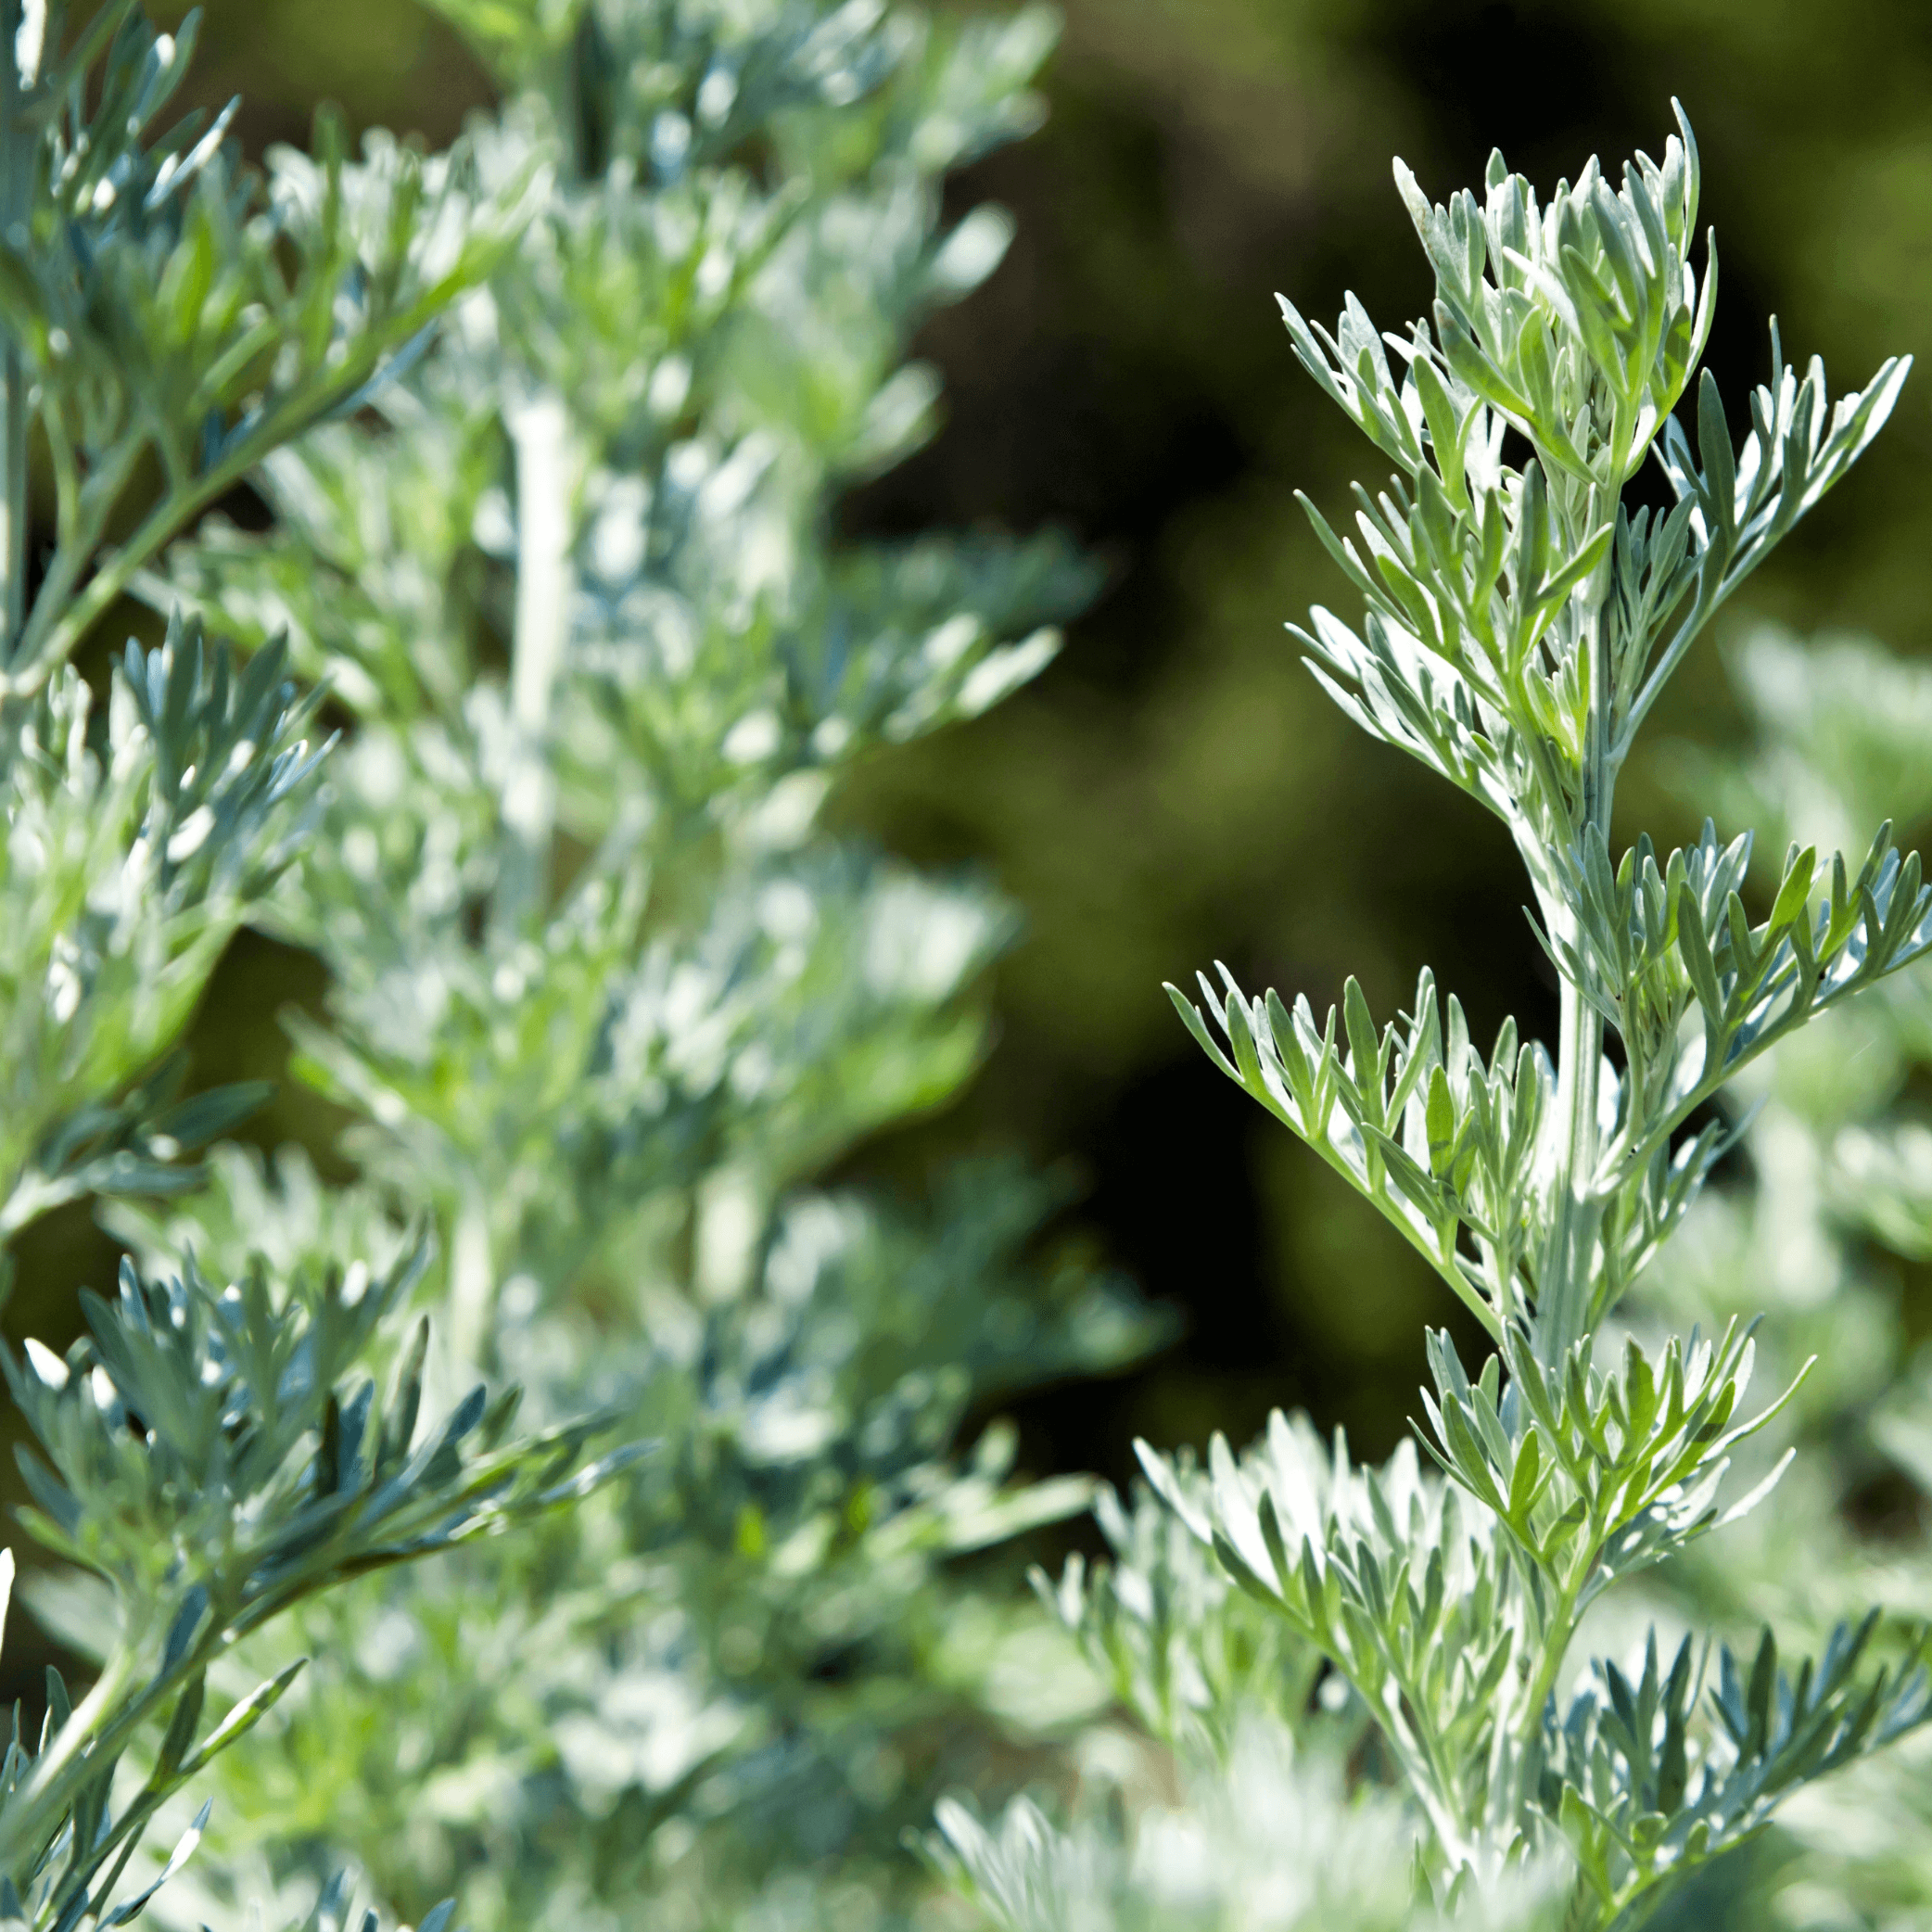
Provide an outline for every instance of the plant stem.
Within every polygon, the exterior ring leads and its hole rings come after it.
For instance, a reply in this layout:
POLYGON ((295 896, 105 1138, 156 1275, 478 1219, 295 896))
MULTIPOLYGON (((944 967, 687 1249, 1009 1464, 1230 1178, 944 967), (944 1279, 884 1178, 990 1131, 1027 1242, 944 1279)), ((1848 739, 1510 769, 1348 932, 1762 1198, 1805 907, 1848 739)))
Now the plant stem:
POLYGON ((568 416, 562 399, 545 394, 517 405, 506 417, 516 460, 518 554, 510 708, 512 752, 502 807, 508 842, 492 910, 494 933, 501 939, 512 937, 543 909, 548 885, 556 793, 545 749, 554 687, 565 650, 572 581, 568 416))
MULTIPOLYGON (((80 518, 72 540, 56 550, 25 631, 16 646, 0 694, 29 694, 38 690, 169 541, 278 447, 290 441, 363 384, 381 361, 381 347, 367 345, 301 386, 200 477, 163 495, 129 536, 102 556, 94 553, 122 489, 141 459, 145 446, 139 439, 122 439, 89 476, 80 493, 80 518), (80 573, 91 560, 95 567, 77 591, 80 573)), ((386 340, 403 341, 435 317, 445 297, 440 284, 387 335, 386 340)))
POLYGON ((12 1873, 22 1857, 31 1853, 51 1833, 67 1811, 83 1773, 95 1774, 81 1756, 105 1723, 133 1667, 132 1645, 124 1641, 110 1655, 95 1684, 70 1714, 35 1764, 33 1772, 10 1810, 7 1831, 0 1835, 0 1869, 12 1873))
POLYGON ((450 1257, 450 1351, 452 1369, 459 1381, 471 1371, 494 1367, 482 1359, 493 1331, 496 1272, 488 1209, 481 1188, 473 1184, 466 1189, 451 1235, 450 1257))
MULTIPOLYGON (((1522 1709, 1519 1742, 1526 1747, 1532 1743, 1541 1730, 1543 1710, 1555 1691, 1577 1623, 1576 1601, 1592 1566, 1580 1566, 1576 1570, 1572 1582, 1563 1587, 1557 1605, 1542 1633, 1543 1656, 1522 1709)), ((1596 1560, 1593 1548, 1592 1564, 1596 1560)))
MULTIPOLYGON (((515 461, 517 553, 510 701, 511 754, 502 808, 508 843, 491 908, 491 936, 500 943, 510 940, 547 909, 556 788, 545 750, 553 694, 567 640, 569 605, 573 590, 569 411, 562 395, 539 385, 505 408, 504 420, 515 461)), ((564 148, 560 174, 563 183, 580 183, 594 168, 585 71, 592 23, 588 14, 568 44, 546 60, 537 85, 548 103, 564 148)))
POLYGON ((1602 1020, 1567 980, 1561 989, 1558 1083, 1555 1113, 1562 1135, 1535 1339, 1539 1361, 1555 1368, 1582 1335, 1586 1318, 1592 1261, 1600 1210, 1585 1192, 1595 1164, 1596 1115, 1603 1036, 1602 1020))
MULTIPOLYGON (((1553 1120, 1560 1138, 1534 1339, 1538 1358, 1546 1367, 1557 1366, 1585 1330, 1602 1210, 1595 1181, 1598 1150, 1598 1103, 1604 1040, 1603 1017, 1566 976, 1561 984, 1557 1086, 1553 1120)), ((1612 669, 1606 617, 1611 560, 1608 556, 1590 579, 1578 648, 1588 653, 1589 697, 1583 741, 1578 839, 1608 833, 1616 771, 1611 755, 1612 669)), ((1602 516, 1602 489, 1593 487, 1587 497, 1583 529, 1595 528, 1602 516)))

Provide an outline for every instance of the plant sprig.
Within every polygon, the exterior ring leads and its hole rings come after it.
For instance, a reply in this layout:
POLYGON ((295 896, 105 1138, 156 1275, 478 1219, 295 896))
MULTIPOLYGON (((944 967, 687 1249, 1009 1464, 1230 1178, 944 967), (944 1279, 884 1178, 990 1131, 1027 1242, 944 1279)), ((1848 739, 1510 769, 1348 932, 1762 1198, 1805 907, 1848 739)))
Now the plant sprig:
POLYGON ((1697 379, 1693 439, 1676 414, 1711 326, 1716 256, 1693 271, 1699 158, 1682 112, 1661 164, 1639 155, 1614 193, 1595 160, 1545 203, 1493 156, 1483 193, 1432 207, 1399 162, 1396 178, 1437 279, 1431 318, 1384 337, 1352 296, 1332 334, 1282 304, 1297 357, 1399 471, 1379 495, 1360 489, 1354 536, 1307 512, 1366 607, 1358 629, 1318 608, 1302 639, 1316 678, 1354 721, 1468 791, 1509 827, 1531 879, 1532 928, 1559 977, 1562 1024, 1554 1054, 1505 1023, 1486 1061, 1425 971, 1410 1012, 1381 1027, 1354 980, 1319 1026, 1306 998, 1247 997, 1228 972, 1174 1001, 1211 1061, 1371 1199, 1481 1321, 1493 1350, 1472 1380, 1445 1334, 1430 1337, 1423 1443, 1443 1474, 1428 1477, 1407 1447, 1379 1474, 1321 1456, 1306 1426, 1275 1417, 1265 1443, 1242 1459, 1215 1438, 1205 1489, 1143 1445, 1150 1481, 1234 1580, 1329 1661, 1360 1698, 1430 1824, 1436 1869, 1450 1887, 1491 1882, 1528 1852, 1567 1842, 1577 1867, 1567 1926, 1624 1929, 1643 1921, 1684 1873, 1760 1829, 1784 1795, 1894 1738, 1927 1713, 1927 1678, 1913 1662, 1865 1669, 1876 1610, 1789 1677, 1768 1631, 1748 1670, 1723 1649, 1711 1692, 1690 1639, 1663 1670, 1655 1638, 1633 1677, 1606 1659, 1565 1702, 1565 1670, 1585 1609, 1607 1590, 1735 1521, 1777 1482, 1789 1455, 1727 1502, 1733 1460, 1792 1397, 1741 1417, 1754 1352, 1748 1327, 1648 1346, 1628 1338, 1617 1373, 1597 1367, 1599 1331, 1697 1199, 1733 1132, 1710 1105, 1759 1054, 1932 948, 1932 888, 1882 825, 1860 863, 1793 845, 1760 918, 1746 906, 1750 834, 1722 841, 1714 826, 1662 860, 1647 836, 1611 858, 1615 780, 1660 690, 1717 610, 1865 449, 1892 409, 1910 364, 1888 360, 1863 392, 1830 403, 1821 365, 1797 376, 1773 327, 1773 371, 1737 450, 1710 372, 1697 379), (1677 501, 1668 512, 1626 511, 1621 494, 1646 452, 1656 454, 1677 501))

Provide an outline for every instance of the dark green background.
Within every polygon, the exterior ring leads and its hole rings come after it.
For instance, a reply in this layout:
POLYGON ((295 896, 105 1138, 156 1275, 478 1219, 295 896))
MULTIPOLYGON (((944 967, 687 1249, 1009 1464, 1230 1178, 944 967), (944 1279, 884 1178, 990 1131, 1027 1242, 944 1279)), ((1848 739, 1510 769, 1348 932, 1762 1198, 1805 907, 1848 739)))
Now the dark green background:
MULTIPOLYGON (((1169 1442, 1252 1430, 1271 1405, 1300 1402, 1374 1451, 1393 1440, 1421 1371, 1420 1327, 1452 1310, 1375 1216, 1203 1062, 1158 987, 1219 956, 1246 979, 1327 1002, 1354 970, 1381 1011, 1403 1002, 1427 960, 1487 1034, 1508 1010, 1547 1035, 1556 1004, 1501 830, 1418 769, 1356 736, 1301 670, 1281 623, 1345 592, 1290 501, 1298 485, 1338 512, 1351 477, 1377 475, 1371 453, 1299 373, 1271 292, 1328 316, 1353 287, 1388 328, 1422 311, 1430 286, 1388 172, 1399 151, 1437 197, 1479 179, 1492 143, 1546 187, 1597 150, 1614 168, 1637 145, 1660 154, 1676 93, 1695 118, 1723 266, 1712 360, 1738 424, 1774 310, 1792 354, 1824 353, 1837 388, 1859 386, 1885 353, 1920 349, 1932 322, 1932 13, 1920 0, 1609 0, 1477 6, 1413 0, 1071 0, 1044 133, 954 184, 957 206, 995 196, 1017 211, 1021 239, 993 285, 932 326, 920 346, 947 376, 948 426, 930 450, 842 508, 853 532, 952 524, 1066 525, 1108 559, 1112 588, 1040 683, 973 726, 874 763, 839 802, 840 814, 921 860, 985 865, 1026 909, 1028 934, 997 975, 998 1044, 972 1093, 946 1114, 864 1150, 856 1165, 905 1185, 962 1148, 1018 1144, 1041 1163, 1073 1163, 1087 1190, 1066 1230, 1187 1314, 1186 1336, 1163 1360, 1112 1384, 1044 1397, 1026 1415, 1035 1461, 1122 1473, 1134 1432, 1169 1442)), ((447 32, 400 0, 219 0, 208 9, 199 94, 244 93, 246 140, 302 139, 317 99, 441 142, 485 93, 481 75, 447 32)), ((1922 377, 1875 454, 1763 572, 1719 637, 1765 615, 1925 648, 1932 560, 1924 501, 1932 427, 1922 377)), ((317 990, 293 962, 244 940, 220 977, 197 1034, 197 1080, 281 1068, 277 1006, 317 990)), ((101 1265, 74 1220, 34 1244, 14 1317, 57 1328, 76 1266, 101 1265)), ((1654 739, 1735 730, 1715 648, 1688 667, 1654 739)), ((1691 815, 1659 783, 1655 756, 1625 783, 1626 828, 1681 837, 1691 815)), ((327 1125, 296 1090, 258 1125, 326 1145, 327 1125)))

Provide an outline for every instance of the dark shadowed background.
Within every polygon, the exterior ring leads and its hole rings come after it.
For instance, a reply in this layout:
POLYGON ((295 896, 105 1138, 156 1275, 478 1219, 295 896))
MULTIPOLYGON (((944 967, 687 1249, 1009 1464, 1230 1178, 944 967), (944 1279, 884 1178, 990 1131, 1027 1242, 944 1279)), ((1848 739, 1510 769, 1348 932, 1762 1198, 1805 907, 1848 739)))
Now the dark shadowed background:
MULTIPOLYGON (((1043 133, 953 184, 960 209, 990 196, 1016 211, 1020 239, 989 287, 932 325, 919 346, 947 377, 947 427, 924 453, 842 506, 847 529, 886 532, 936 524, 1065 525, 1107 560, 1111 586, 1041 681, 981 721, 867 768, 836 809, 919 861, 985 867, 1023 907, 1028 929, 992 987, 998 1037, 985 1072, 960 1105, 863 1151, 857 1165, 906 1186, 961 1150, 1008 1145, 1078 1174, 1084 1191, 1066 1230, 1185 1313, 1185 1334, 1163 1358, 1116 1382, 1042 1398, 1025 1416, 1034 1463, 1124 1473, 1135 1432, 1169 1442, 1251 1432, 1272 1405, 1299 1402, 1376 1454, 1394 1440, 1422 1369, 1419 1326, 1454 1311, 1379 1220, 1205 1064, 1159 988, 1221 957, 1245 980, 1328 1002, 1353 970, 1380 1012, 1403 1004, 1427 961, 1487 1036, 1507 1010, 1547 1035, 1556 1005, 1502 831, 1433 778, 1355 734, 1301 669, 1282 623, 1347 593, 1291 501, 1298 487, 1340 515, 1351 477, 1379 478, 1373 454, 1298 370, 1272 292, 1330 318, 1350 288, 1392 329, 1423 310, 1430 286, 1388 169, 1400 152, 1436 197, 1479 181, 1492 144, 1546 187, 1597 151, 1615 170, 1634 146, 1660 153, 1675 93, 1695 119, 1723 267, 1711 361, 1736 415, 1767 359, 1761 317, 1774 310, 1795 358, 1822 352, 1840 390, 1932 333, 1932 10, 1920 0, 1070 0, 1043 133)), ((1768 616, 1800 628, 1868 629, 1911 651, 1928 643, 1932 387, 1921 376, 1875 453, 1764 570, 1679 684, 1624 792, 1625 828, 1675 840, 1693 828, 1666 783, 1671 738, 1722 739, 1733 722, 1721 665, 1722 639, 1768 616)), ((247 143, 304 138, 316 102, 443 142, 483 96, 481 75, 445 29, 403 0, 212 0, 198 95, 244 95, 247 143)), ((198 1083, 282 1068, 281 1005, 319 995, 311 968, 245 938, 217 981, 195 1039, 198 1083)), ((32 1243, 9 1326, 48 1335, 68 1328, 76 1275, 111 1265, 82 1215, 32 1243)), ((326 1149, 331 1126, 300 1089, 286 1087, 256 1132, 326 1149)))

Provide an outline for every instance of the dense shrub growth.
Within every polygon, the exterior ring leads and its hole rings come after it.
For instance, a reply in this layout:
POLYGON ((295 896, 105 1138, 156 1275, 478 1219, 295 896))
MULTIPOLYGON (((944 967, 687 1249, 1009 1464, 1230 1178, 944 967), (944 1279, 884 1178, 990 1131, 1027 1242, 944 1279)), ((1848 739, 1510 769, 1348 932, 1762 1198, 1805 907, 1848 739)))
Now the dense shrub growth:
POLYGON ((839 506, 932 435, 939 397, 913 333, 993 273, 1010 236, 998 208, 943 209, 947 178, 1033 126, 1052 20, 851 0, 439 0, 497 96, 447 153, 336 125, 252 167, 216 121, 173 108, 195 44, 140 7, 0 5, 0 768, 6 799, 0 1239, 83 1202, 126 1254, 64 1354, 33 1340, 3 1360, 22 1428, 31 1611, 70 1658, 0 1769, 0 1921, 342 1924, 351 1896, 423 1927, 998 1925, 1008 1928, 1867 1924, 1932 1913, 1917 1485, 1932 1486, 1932 1384, 1908 1356, 1882 1258, 1932 1253, 1932 1152, 1900 1100, 1932 1053, 1912 964, 1932 941, 1932 892, 1888 829, 1932 807, 1926 680, 1867 645, 1760 634, 1735 660, 1755 749, 1682 775, 1707 831, 1669 856, 1616 838, 1611 804, 1640 725, 1721 607, 1884 426, 1906 363, 1840 400, 1782 357, 1734 426, 1702 359, 1717 288, 1690 126, 1612 180, 1594 162, 1545 197, 1495 157, 1481 190, 1438 206, 1396 170, 1436 287, 1429 317, 1384 337, 1353 298, 1332 334, 1284 304, 1293 352, 1389 464, 1347 534, 1310 515, 1364 614, 1315 613, 1300 642, 1344 712, 1487 809, 1521 856, 1562 1015, 1549 1051, 1508 1021, 1491 1049, 1425 972, 1407 1012, 1379 1023, 1353 980, 1332 1011, 1214 979, 1176 1004, 1213 1061, 1379 1209, 1449 1291, 1483 1354, 1432 1331, 1417 1442, 1367 1468, 1297 1412, 1248 1449, 1144 1450, 1135 1493, 1019 1473, 1012 1400, 1144 1357, 1166 1325, 1052 1233, 1065 1193, 1015 1158, 957 1163, 922 1195, 851 1180, 853 1150, 960 1093, 985 1048, 985 974, 1016 922, 986 881, 919 870, 838 828, 827 798, 862 763, 989 708, 1044 669, 1100 572, 1056 535, 840 536, 839 506), (263 1088, 196 1087, 180 1041, 244 926, 316 961, 326 997, 288 1019, 295 1074, 336 1125, 330 1159, 237 1139, 263 1088), (1019 1588, 1013 1542, 1092 1505, 1109 1556, 1019 1588), (1668 502, 1624 500, 1653 459, 1668 502), (1753 872, 1749 826, 1789 850, 1753 872))

